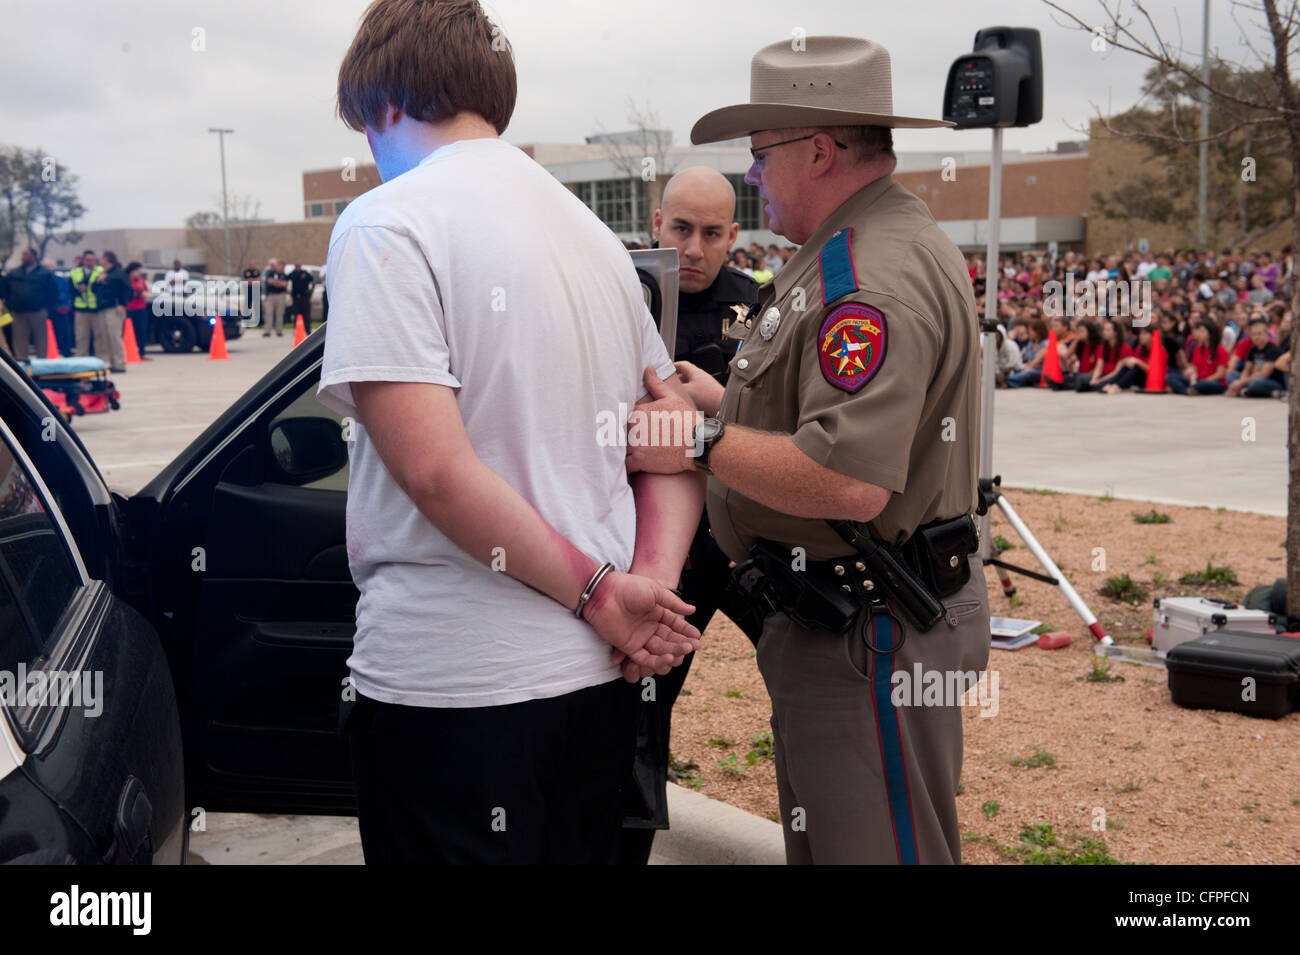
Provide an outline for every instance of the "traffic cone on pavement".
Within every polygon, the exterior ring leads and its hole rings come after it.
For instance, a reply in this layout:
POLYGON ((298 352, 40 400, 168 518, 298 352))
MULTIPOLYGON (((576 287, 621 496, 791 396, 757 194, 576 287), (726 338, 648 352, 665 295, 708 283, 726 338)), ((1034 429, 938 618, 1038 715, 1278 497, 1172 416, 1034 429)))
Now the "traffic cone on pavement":
POLYGON ((143 363, 144 359, 140 355, 136 339, 134 333, 132 320, 128 316, 125 320, 123 334, 123 342, 126 360, 127 364, 134 363, 143 363))
POLYGON ((1063 376, 1060 362, 1057 339, 1053 328, 1049 333, 1047 350, 1039 383, 1041 387, 1048 387, 1049 381, 1058 385, 1063 385, 1063 376))
POLYGON ((296 347, 300 343, 305 340, 306 336, 305 326, 302 314, 300 312, 296 318, 294 335, 292 347, 296 347))
POLYGON ((47 353, 45 357, 48 359, 56 359, 61 358, 57 342, 57 339, 52 321, 47 318, 47 353))
POLYGON ((1144 393, 1164 393, 1166 389, 1166 381, 1168 358, 1161 339, 1161 332, 1157 330, 1152 333, 1151 351, 1148 363, 1148 375, 1144 393))
POLYGON ((219 316, 213 325, 213 333, 211 338, 209 360, 231 360, 227 351, 224 331, 223 322, 219 316))

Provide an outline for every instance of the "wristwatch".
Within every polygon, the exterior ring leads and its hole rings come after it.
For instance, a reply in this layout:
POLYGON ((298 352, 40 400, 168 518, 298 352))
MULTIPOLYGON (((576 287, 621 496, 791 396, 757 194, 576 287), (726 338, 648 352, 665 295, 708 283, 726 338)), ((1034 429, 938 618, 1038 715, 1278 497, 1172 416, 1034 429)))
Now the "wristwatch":
POLYGON ((696 469, 712 475, 713 471, 708 462, 712 448, 723 436, 725 429, 725 424, 721 419, 714 417, 705 418, 696 425, 694 432, 695 451, 694 458, 694 464, 696 469))

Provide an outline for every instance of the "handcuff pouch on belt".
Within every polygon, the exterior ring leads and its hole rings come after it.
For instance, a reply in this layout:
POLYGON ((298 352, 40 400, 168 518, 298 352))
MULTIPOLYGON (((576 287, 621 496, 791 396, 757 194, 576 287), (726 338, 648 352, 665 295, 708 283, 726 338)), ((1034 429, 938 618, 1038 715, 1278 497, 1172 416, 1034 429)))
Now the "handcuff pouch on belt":
POLYGON ((749 558, 735 569, 730 584, 742 597, 756 605, 760 617, 781 610, 802 626, 843 634, 865 608, 871 615, 899 610, 916 630, 925 633, 948 614, 941 601, 963 588, 970 578, 969 555, 978 551, 979 541, 975 522, 968 514, 954 519, 934 522, 917 530, 900 549, 871 537, 865 526, 846 521, 827 521, 858 554, 829 560, 807 562, 805 569, 796 569, 791 550, 762 539, 750 549, 749 558))

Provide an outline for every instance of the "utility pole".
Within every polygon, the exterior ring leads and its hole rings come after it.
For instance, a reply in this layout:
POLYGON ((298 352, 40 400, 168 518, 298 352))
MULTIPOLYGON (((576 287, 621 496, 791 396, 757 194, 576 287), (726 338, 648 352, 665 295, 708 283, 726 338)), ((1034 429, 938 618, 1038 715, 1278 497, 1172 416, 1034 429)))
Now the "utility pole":
POLYGON ((1205 85, 1200 91, 1201 96, 1199 160, 1198 209, 1197 238, 1199 247, 1202 251, 1206 248, 1208 179, 1208 149, 1210 98, 1208 87, 1210 76, 1209 45, 1210 17, 1210 0, 1203 0, 1203 25, 1201 79, 1205 85))
MULTIPOLYGON (((225 275, 232 275, 231 251, 229 229, 225 158, 224 151, 224 134, 233 134, 234 129, 208 128, 209 133, 217 133, 219 137, 221 160, 222 183, 223 225, 225 241, 225 275)), ((1202 156, 1203 171, 1204 169, 1204 150, 1202 156)), ((1204 182, 1204 171, 1202 172, 1202 182, 1204 182)), ((1205 121, 1203 117, 1203 125, 1205 121)))

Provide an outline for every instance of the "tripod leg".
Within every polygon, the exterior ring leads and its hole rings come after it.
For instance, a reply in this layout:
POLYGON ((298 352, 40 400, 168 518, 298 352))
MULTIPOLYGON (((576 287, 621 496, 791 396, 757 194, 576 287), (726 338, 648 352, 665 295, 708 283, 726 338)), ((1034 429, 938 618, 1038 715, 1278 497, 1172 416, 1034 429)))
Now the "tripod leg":
POLYGON ((1014 510, 1004 495, 999 495, 996 502, 1006 518, 1022 539, 1047 573, 1056 579, 1059 587, 1071 606, 1082 619, 1097 640, 1106 645, 1114 643, 1105 630, 1022 520, 1014 510))

